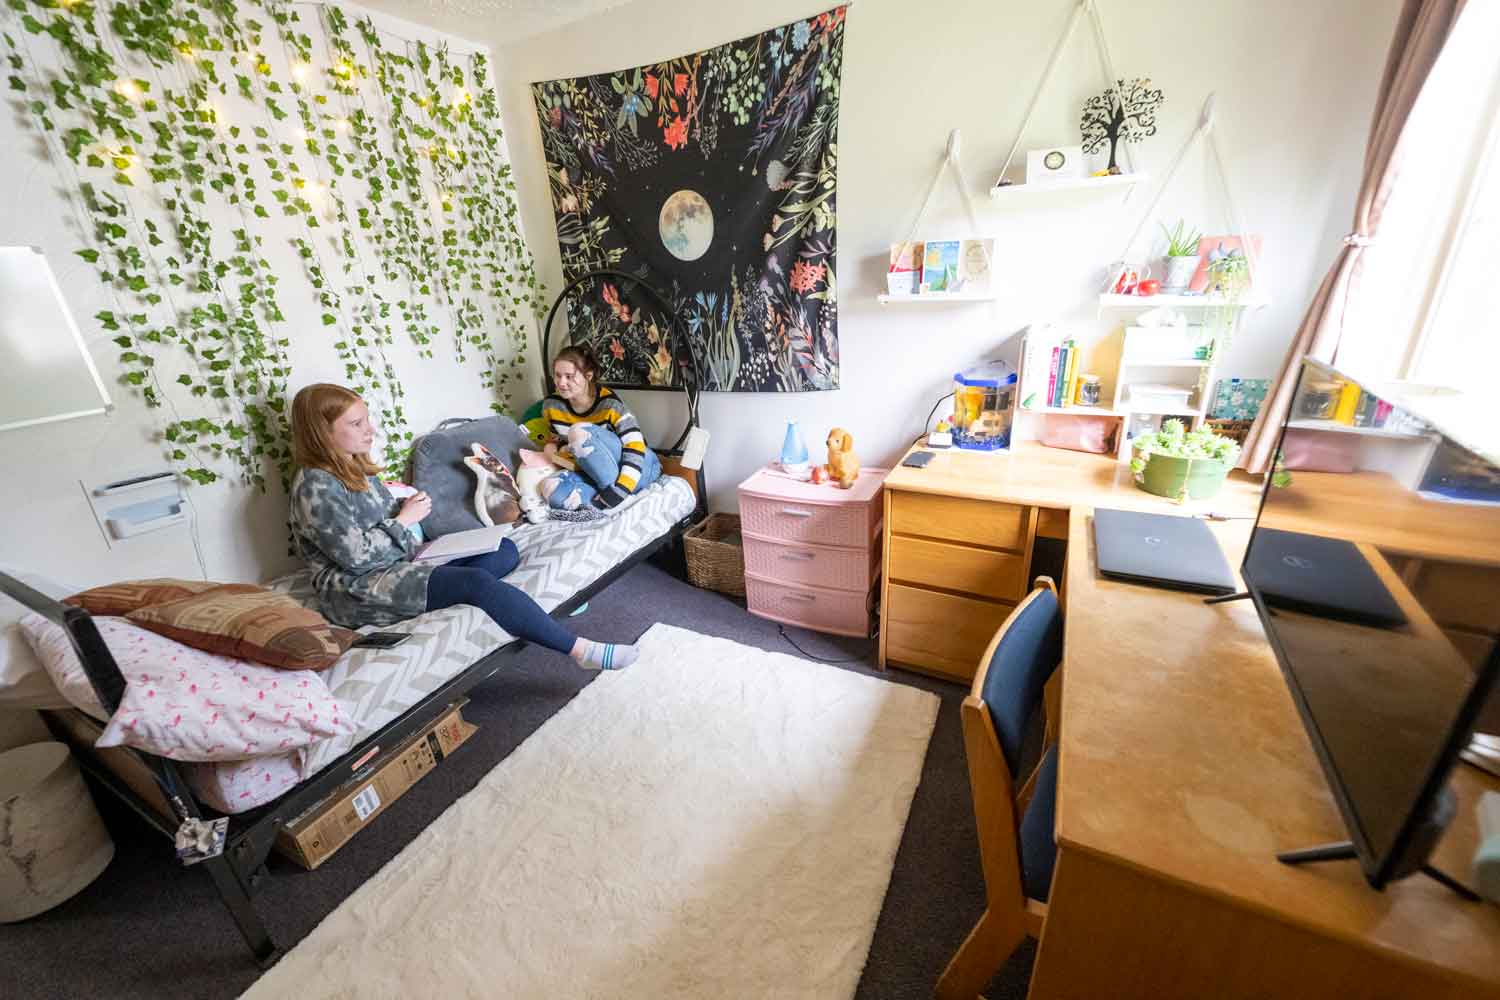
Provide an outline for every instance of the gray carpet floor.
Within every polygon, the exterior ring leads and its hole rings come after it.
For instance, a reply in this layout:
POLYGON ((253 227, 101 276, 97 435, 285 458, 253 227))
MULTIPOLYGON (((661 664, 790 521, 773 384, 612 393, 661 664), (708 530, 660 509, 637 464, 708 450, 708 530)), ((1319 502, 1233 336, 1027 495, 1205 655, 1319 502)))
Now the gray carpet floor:
MULTIPOLYGON (((235 997, 260 974, 205 874, 179 869, 166 842, 122 807, 97 796, 117 846, 116 858, 100 878, 72 900, 32 920, 0 928, 0 995, 26 998, 235 997)), ((799 646, 813 656, 849 660, 836 666, 938 693, 942 704, 857 996, 861 1000, 928 997, 945 964, 983 910, 983 887, 959 719, 962 688, 897 670, 882 674, 874 670, 875 643, 786 629, 799 646)), ((276 940, 286 948, 304 937, 331 911, 594 678, 555 654, 532 649, 518 663, 474 689, 464 715, 480 727, 475 736, 316 871, 306 872, 273 854, 269 878, 257 897, 258 908, 276 940)), ((656 621, 758 647, 800 656, 772 623, 749 615, 740 601, 690 586, 652 564, 638 566, 598 597, 572 622, 581 634, 612 641, 632 641, 656 621)), ((1024 997, 1034 953, 1030 943, 1020 947, 985 993, 992 1000, 1024 997)))

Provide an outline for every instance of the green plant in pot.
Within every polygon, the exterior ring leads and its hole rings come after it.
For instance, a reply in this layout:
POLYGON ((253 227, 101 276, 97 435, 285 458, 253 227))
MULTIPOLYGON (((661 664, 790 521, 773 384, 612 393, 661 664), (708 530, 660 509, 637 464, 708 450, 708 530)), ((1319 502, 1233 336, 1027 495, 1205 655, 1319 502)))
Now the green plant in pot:
POLYGON ((1200 258, 1198 247, 1201 236, 1199 232, 1188 230, 1184 220, 1179 219, 1177 225, 1170 230, 1163 224, 1159 224, 1167 240, 1166 264, 1163 291, 1170 293, 1181 293, 1187 289, 1198 266, 1200 258))
POLYGON ((1131 465, 1137 484, 1147 492, 1177 500, 1210 498, 1218 493, 1238 456, 1240 448, 1234 440, 1217 434, 1206 427, 1188 431, 1181 420, 1166 420, 1159 431, 1136 438, 1132 443, 1133 454, 1131 465))

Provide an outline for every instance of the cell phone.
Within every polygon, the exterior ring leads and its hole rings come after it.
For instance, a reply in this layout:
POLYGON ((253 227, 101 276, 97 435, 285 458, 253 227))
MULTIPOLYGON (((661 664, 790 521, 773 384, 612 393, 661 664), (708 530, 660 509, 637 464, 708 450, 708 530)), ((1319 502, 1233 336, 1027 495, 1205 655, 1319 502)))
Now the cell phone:
POLYGON ((934 457, 934 453, 929 451, 917 451, 908 455, 901 463, 904 466, 916 468, 923 468, 931 462, 934 457))
POLYGON ((353 644, 353 648, 390 648, 398 645, 411 638, 411 633, 391 632, 371 632, 360 636, 353 644))

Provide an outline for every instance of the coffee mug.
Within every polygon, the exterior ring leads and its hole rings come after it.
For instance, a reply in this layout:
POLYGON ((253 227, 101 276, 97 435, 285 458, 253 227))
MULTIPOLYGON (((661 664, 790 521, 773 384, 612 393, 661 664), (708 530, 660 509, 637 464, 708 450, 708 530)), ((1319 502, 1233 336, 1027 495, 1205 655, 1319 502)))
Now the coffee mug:
POLYGON ((1150 277, 1150 268, 1147 264, 1120 263, 1114 267, 1108 287, 1111 294, 1127 295, 1135 293, 1140 282, 1150 277))

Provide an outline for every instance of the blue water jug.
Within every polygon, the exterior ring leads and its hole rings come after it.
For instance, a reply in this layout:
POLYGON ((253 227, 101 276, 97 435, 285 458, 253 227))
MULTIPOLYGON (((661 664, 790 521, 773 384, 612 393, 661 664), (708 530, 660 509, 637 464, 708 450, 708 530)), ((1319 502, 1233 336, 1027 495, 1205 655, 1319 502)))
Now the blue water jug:
POLYGON ((810 468, 808 460, 808 452, 795 419, 788 419, 783 443, 780 455, 780 461, 783 471, 797 478, 805 480, 810 477, 810 468))

